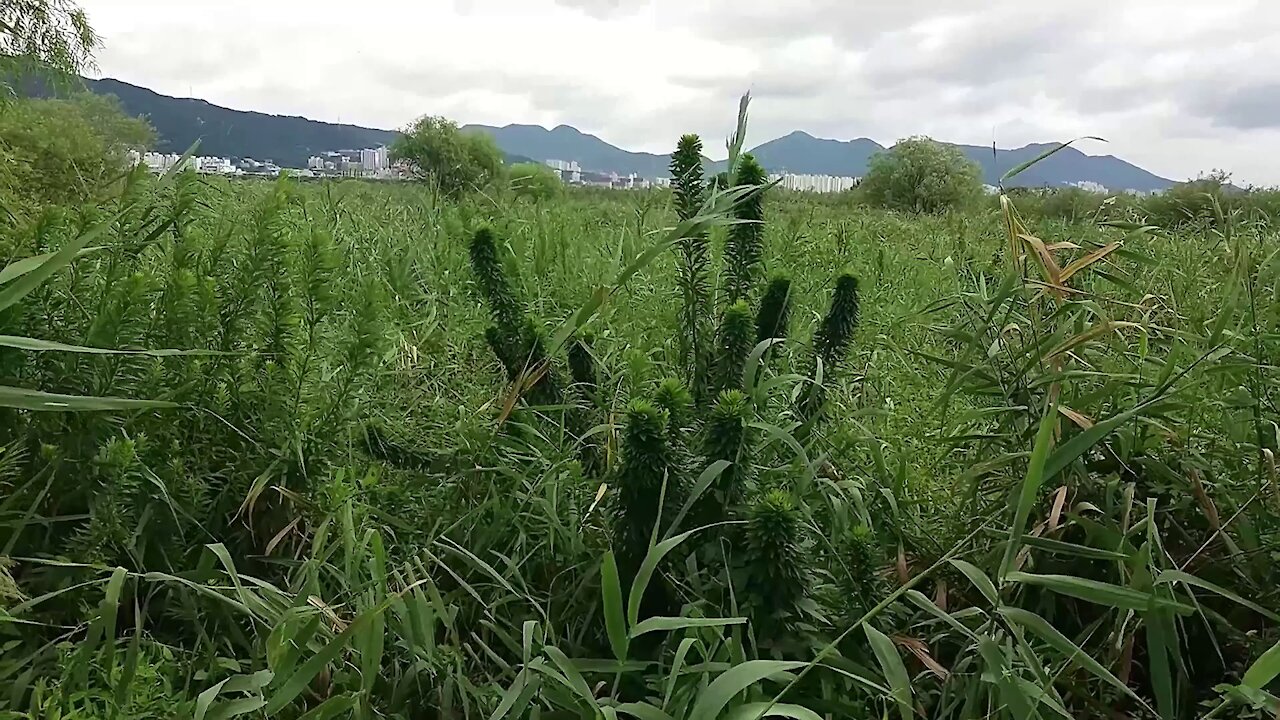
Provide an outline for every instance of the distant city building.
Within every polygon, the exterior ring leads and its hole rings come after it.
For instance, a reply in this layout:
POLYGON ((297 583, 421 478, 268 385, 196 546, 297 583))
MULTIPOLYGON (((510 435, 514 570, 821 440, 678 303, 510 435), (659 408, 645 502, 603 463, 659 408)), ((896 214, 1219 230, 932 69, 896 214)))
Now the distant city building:
POLYGON ((546 165, 559 173, 563 182, 574 184, 579 184, 583 182, 582 175, 582 169, 577 161, 566 161, 554 159, 549 159, 545 161, 546 165))
POLYGON ((831 193, 847 191, 857 186, 859 179, 855 177, 805 174, 795 174, 783 173, 768 176, 771 181, 778 181, 778 186, 788 190, 824 193, 831 193))
POLYGON ((153 173, 165 173, 176 168, 180 171, 190 168, 199 171, 199 158, 190 157, 183 160, 183 155, 171 153, 145 152, 138 157, 138 164, 146 165, 153 173))
POLYGON ((1093 181, 1080 181, 1072 184, 1076 187, 1089 192, 1099 193, 1103 193, 1107 192, 1107 188, 1101 184, 1093 181))
POLYGON ((196 168, 198 172, 208 174, 232 175, 236 173, 237 169, 229 158, 221 157, 200 157, 195 159, 197 162, 196 168))

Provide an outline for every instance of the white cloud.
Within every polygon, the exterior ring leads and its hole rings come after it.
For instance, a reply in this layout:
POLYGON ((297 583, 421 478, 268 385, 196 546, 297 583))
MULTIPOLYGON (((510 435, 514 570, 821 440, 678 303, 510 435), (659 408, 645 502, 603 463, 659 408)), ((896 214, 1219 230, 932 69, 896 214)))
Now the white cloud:
POLYGON ((401 127, 421 114, 445 114, 461 122, 570 124, 628 149, 664 152, 682 132, 701 132, 713 150, 730 129, 738 95, 750 87, 755 95, 750 142, 761 142, 797 129, 840 140, 866 136, 887 144, 906 135, 927 134, 947 141, 1013 146, 1090 134, 1108 137, 1110 145, 1086 145, 1085 151, 1117 155, 1169 177, 1183 178, 1212 167, 1224 167, 1245 182, 1280 184, 1280 171, 1269 161, 1280 147, 1280 8, 1257 0, 1125 0, 1082 0, 1066 5, 1008 0, 900 0, 862 4, 838 0, 421 0, 83 0, 91 20, 107 42, 99 56, 100 73, 169 94, 191 95, 232 107, 384 127, 401 127))

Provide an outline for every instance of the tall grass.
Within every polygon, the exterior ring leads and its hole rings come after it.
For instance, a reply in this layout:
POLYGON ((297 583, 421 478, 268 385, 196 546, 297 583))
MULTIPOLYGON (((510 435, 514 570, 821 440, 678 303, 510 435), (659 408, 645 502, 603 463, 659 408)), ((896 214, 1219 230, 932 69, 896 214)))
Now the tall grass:
POLYGON ((1036 236, 1012 199, 1000 209, 926 218, 867 211, 761 186, 745 156, 737 167, 746 188, 714 190, 686 208, 665 193, 575 193, 539 203, 496 197, 442 203, 409 186, 229 182, 134 175, 108 206, 54 209, 5 237, 4 294, 34 258, 64 252, 65 261, 1 311, 0 384, 11 389, 0 426, 0 708, 17 717, 624 717, 651 718, 1040 717, 1245 717, 1274 710, 1278 606, 1272 560, 1280 497, 1275 468, 1280 309, 1276 236, 1240 218, 1171 234, 1138 224, 1078 225, 1062 236, 1036 236), (488 227, 481 260, 492 276, 476 275, 477 228, 488 227), (532 391, 552 377, 557 393, 532 391))

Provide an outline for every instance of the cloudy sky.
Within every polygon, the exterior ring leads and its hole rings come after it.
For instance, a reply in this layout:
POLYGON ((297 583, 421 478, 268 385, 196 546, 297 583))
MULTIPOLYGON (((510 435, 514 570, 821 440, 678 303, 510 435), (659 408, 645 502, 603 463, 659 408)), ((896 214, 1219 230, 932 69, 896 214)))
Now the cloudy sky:
POLYGON ((798 129, 841 141, 865 136, 890 145, 896 138, 923 133, 947 141, 1010 147, 1096 134, 1110 141, 1080 146, 1091 154, 1114 154, 1176 180, 1215 168, 1227 169, 1241 183, 1280 184, 1280 5, 1268 0, 1082 0, 1053 4, 1031 0, 357 0, 81 0, 106 44, 97 57, 100 73, 171 95, 198 97, 230 107, 386 128, 401 127, 422 114, 443 114, 462 123, 572 125, 626 149, 667 152, 680 132, 699 132, 714 151, 732 126, 737 97, 749 88, 753 95, 749 145, 798 129))

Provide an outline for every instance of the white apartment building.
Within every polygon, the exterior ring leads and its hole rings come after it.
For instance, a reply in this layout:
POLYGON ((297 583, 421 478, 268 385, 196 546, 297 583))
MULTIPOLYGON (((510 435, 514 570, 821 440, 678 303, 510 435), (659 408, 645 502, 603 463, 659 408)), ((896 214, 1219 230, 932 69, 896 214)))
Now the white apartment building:
MULTIPOLYGON (((146 152, 140 156, 140 164, 146 165, 152 172, 161 173, 167 172, 177 166, 182 160, 182 155, 173 153, 146 152)), ((191 157, 186 160, 179 169, 185 169, 189 167, 199 170, 199 158, 191 157)))
POLYGON ((196 168, 197 172, 208 174, 217 174, 226 175, 235 174, 239 171, 232 163, 229 158, 207 156, 205 157, 193 158, 196 162, 196 168))
POLYGON ((560 173, 562 180, 572 183, 582 183, 581 169, 580 164, 576 161, 567 161, 555 159, 549 159, 544 161, 546 165, 560 173))
POLYGON ((838 176, 807 174, 788 174, 774 174, 769 177, 770 181, 780 181, 779 186, 788 190, 826 193, 843 192, 857 186, 858 178, 846 176, 838 176))

